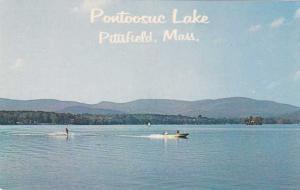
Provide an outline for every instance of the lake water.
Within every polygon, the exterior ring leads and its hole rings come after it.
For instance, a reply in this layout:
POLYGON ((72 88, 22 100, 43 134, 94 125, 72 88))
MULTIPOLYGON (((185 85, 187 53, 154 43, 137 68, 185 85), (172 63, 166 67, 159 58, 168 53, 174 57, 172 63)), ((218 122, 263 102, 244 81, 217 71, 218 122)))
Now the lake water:
POLYGON ((247 127, 243 125, 161 126, 68 126, 71 134, 69 139, 54 134, 64 131, 64 126, 0 126, 0 189, 5 190, 20 189, 24 190, 71 189, 157 189, 220 189, 224 190, 243 189, 273 189, 300 189, 300 125, 268 125, 256 127, 247 127), (170 133, 177 129, 190 133, 189 139, 170 139, 150 138, 155 134, 159 134, 166 130, 170 133))

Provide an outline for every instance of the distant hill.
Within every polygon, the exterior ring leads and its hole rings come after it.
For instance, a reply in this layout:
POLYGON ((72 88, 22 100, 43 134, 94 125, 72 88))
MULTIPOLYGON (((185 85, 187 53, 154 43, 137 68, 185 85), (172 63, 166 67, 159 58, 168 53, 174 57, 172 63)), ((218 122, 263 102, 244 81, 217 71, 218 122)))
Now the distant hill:
POLYGON ((100 109, 87 107, 81 106, 73 106, 69 107, 62 109, 56 112, 62 113, 66 113, 79 114, 83 114, 88 113, 88 114, 105 115, 121 114, 124 112, 114 110, 106 109, 100 109))
POLYGON ((73 113, 78 114, 82 113, 99 114, 119 114, 123 113, 130 114, 162 114, 173 115, 196 116, 201 115, 205 117, 216 118, 237 118, 246 117, 251 115, 255 116, 272 117, 292 114, 300 109, 299 107, 275 102, 271 101, 259 100, 241 97, 234 97, 230 98, 226 98, 211 100, 187 101, 163 99, 142 99, 125 103, 103 102, 96 104, 88 104, 71 101, 62 101, 49 99, 29 100, 20 100, 0 99, 0 110, 13 111, 23 110, 32 111, 44 111, 73 113))
POLYGON ((296 121, 300 122, 300 109, 294 112, 283 115, 282 118, 284 118, 294 121, 296 121))
POLYGON ((196 116, 194 115, 201 114, 205 116, 218 118, 221 117, 226 117, 230 118, 239 117, 246 117, 250 115, 268 117, 272 117, 293 112, 299 109, 298 107, 286 104, 279 103, 271 101, 261 100, 257 100, 248 98, 238 97, 231 98, 226 98, 214 100, 200 101, 195 102, 189 109, 191 110, 182 113, 185 115, 196 116))
POLYGON ((55 111, 64 109, 68 107, 75 106, 88 106, 90 105, 82 103, 71 101, 63 101, 52 99, 46 99, 26 100, 17 100, 5 99, 1 98, 0 101, 0 110, 13 111, 25 110, 32 111, 55 111))
POLYGON ((177 115, 178 114, 189 116, 196 116, 200 115, 213 118, 220 118, 224 117, 229 118, 235 118, 246 117, 250 115, 257 115, 265 117, 271 117, 291 113, 299 109, 298 107, 286 104, 277 103, 272 101, 258 100, 248 98, 238 97, 234 97, 230 98, 226 98, 213 100, 187 101, 174 100, 154 99, 146 99, 138 100, 126 103, 103 102, 93 106, 97 108, 117 110, 121 111, 125 113, 134 113, 167 114, 177 115))
POLYGON ((192 105, 192 102, 186 101, 177 100, 159 99, 139 99, 141 100, 137 100, 125 103, 103 102, 100 103, 93 106, 93 107, 97 108, 106 109, 117 110, 121 111, 125 113, 136 113, 147 114, 145 113, 152 114, 171 114, 169 115, 179 114, 180 110, 186 109, 186 107, 192 105))

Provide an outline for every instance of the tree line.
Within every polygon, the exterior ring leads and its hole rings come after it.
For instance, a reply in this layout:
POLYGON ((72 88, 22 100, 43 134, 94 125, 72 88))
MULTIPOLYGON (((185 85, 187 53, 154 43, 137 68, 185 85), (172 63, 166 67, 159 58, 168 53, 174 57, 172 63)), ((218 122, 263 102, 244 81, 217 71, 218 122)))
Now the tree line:
POLYGON ((172 115, 150 114, 123 114, 105 115, 83 114, 59 113, 54 112, 34 111, 0 111, 0 125, 39 125, 43 124, 56 125, 116 125, 121 124, 142 125, 150 123, 153 124, 192 124, 196 125, 207 124, 246 124, 253 121, 252 124, 274 124, 278 123, 283 124, 299 123, 299 121, 279 118, 265 118, 259 117, 239 118, 210 118, 204 117, 200 115, 197 117, 192 117, 180 115, 172 115))
POLYGON ((193 117, 178 115, 172 115, 150 114, 123 114, 105 115, 83 114, 59 113, 54 112, 32 111, 0 111, 0 125, 37 125, 44 124, 79 125, 106 125, 129 124, 149 124, 147 123, 156 124, 222 124, 226 123, 235 124, 241 123, 240 119, 216 119, 199 116, 200 117, 193 117))

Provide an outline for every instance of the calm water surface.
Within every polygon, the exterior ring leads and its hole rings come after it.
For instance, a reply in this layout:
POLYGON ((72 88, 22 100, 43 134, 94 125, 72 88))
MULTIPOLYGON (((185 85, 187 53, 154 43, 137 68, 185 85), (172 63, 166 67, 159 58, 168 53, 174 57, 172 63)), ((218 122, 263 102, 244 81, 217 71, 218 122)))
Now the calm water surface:
POLYGON ((269 125, 257 127, 247 127, 243 125, 224 125, 206 126, 201 126, 68 126, 71 132, 70 139, 52 134, 63 131, 65 126, 0 126, 0 189, 4 190, 19 189, 110 189, 220 189, 224 190, 241 189, 300 189, 300 125, 269 125), (159 134, 166 130, 174 133, 176 129, 190 133, 189 139, 164 139, 150 138, 152 134, 159 134))

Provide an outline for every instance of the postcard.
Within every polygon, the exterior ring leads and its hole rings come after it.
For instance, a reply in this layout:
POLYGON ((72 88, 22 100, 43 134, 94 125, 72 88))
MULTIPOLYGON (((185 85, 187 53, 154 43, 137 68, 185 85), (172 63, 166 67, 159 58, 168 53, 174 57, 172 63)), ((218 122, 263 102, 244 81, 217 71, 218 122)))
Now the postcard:
POLYGON ((135 1, 107 0, 0 0, 0 190, 57 190, 94 189, 113 190, 180 189, 197 190, 206 189, 223 190, 278 189, 292 190, 300 188, 300 0, 260 1, 154 0, 135 1))

